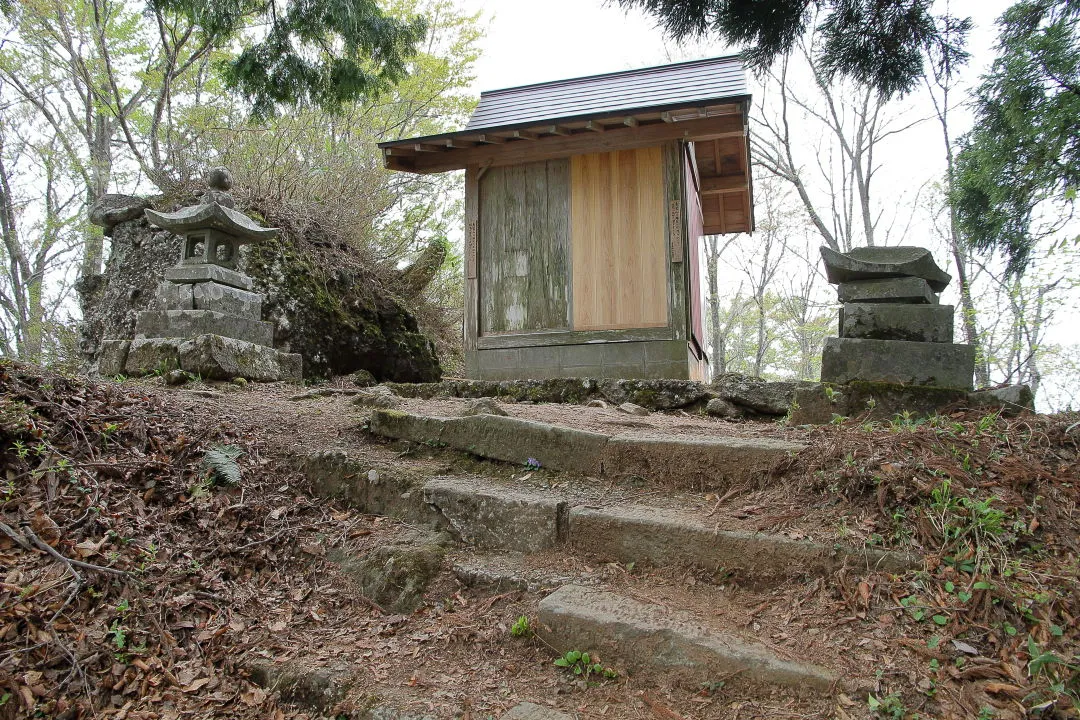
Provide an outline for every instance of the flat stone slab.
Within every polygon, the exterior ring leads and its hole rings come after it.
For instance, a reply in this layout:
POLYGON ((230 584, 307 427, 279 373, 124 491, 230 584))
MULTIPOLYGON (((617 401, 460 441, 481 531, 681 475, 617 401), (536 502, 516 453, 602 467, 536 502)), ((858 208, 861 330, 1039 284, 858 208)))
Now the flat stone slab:
POLYGON ((284 353, 269 347, 211 334, 205 334, 190 338, 137 338, 131 341, 124 365, 124 373, 131 375, 161 374, 171 370, 180 369, 208 380, 228 380, 237 377, 264 382, 285 380, 299 382, 302 378, 302 357, 298 354, 284 353))
POLYGON ((212 334, 205 334, 183 341, 179 346, 179 360, 181 369, 211 380, 226 380, 239 377, 262 382, 284 381, 300 382, 302 378, 302 355, 282 352, 270 347, 212 334))
POLYGON ((592 476, 649 478, 674 485, 702 488, 728 484, 733 479, 746 479, 765 471, 789 453, 802 450, 804 445, 766 438, 711 438, 614 436, 517 418, 489 415, 447 418, 415 415, 394 410, 376 410, 371 415, 370 428, 373 433, 387 437, 450 447, 487 458, 521 464, 532 458, 545 468, 573 471, 592 476))
POLYGON ((253 280, 249 277, 238 271, 211 264, 203 264, 199 265, 179 265, 168 268, 165 273, 165 280, 181 283, 198 283, 211 281, 249 291, 253 289, 253 280))
POLYGON ((369 424, 372 432, 387 437, 425 443, 442 444, 487 458, 522 464, 530 458, 538 461, 542 467, 576 471, 599 476, 601 469, 601 453, 609 438, 602 434, 516 418, 491 415, 447 418, 415 415, 392 410, 375 410, 369 424))
POLYGON ((488 588, 495 592, 505 592, 511 590, 526 590, 532 592, 549 592, 562 585, 575 582, 575 577, 562 574, 554 574, 543 570, 527 569, 523 553, 495 551, 479 552, 469 550, 452 560, 452 571, 456 578, 466 586, 488 588))
POLYGON ((602 590, 567 584, 539 602, 537 630, 539 635, 559 653, 586 649, 599 655, 607 665, 631 669, 679 670, 681 675, 690 674, 709 679, 732 673, 743 672, 751 680, 825 692, 838 680, 835 674, 820 666, 782 660, 764 647, 710 631, 685 613, 672 611, 602 590))
POLYGON ((925 279, 935 292, 940 292, 946 288, 951 280, 951 276, 937 266, 930 251, 924 248, 912 246, 884 247, 866 247, 856 248, 846 253, 840 253, 824 246, 819 248, 826 267, 827 278, 830 283, 837 284, 860 280, 906 276, 925 279))
POLYGON ((140 311, 136 321, 135 330, 136 337, 159 338, 189 338, 208 334, 217 335, 268 347, 272 347, 274 328, 273 323, 207 310, 140 311))
POLYGON ((488 483, 476 478, 437 477, 426 483, 423 489, 423 500, 447 522, 451 530, 462 542, 480 548, 492 548, 522 552, 536 552, 556 546, 566 533, 560 526, 566 503, 561 498, 548 492, 517 489, 488 483))
POLYGON ((530 702, 524 702, 519 704, 501 716, 502 720, 575 720, 572 716, 559 711, 534 704, 530 702))
POLYGON ((708 386, 695 381, 631 379, 612 379, 598 380, 586 377, 510 380, 503 381, 454 379, 433 383, 388 383, 389 388, 402 397, 427 399, 446 397, 472 398, 489 397, 515 401, 579 404, 600 396, 615 405, 630 401, 651 410, 664 410, 688 407, 706 402, 710 395, 708 386))
POLYGON ((568 535, 574 548, 608 560, 625 563, 647 561, 655 565, 681 564, 698 567, 714 572, 722 570, 736 573, 739 577, 759 579, 827 574, 845 566, 863 570, 903 571, 917 566, 915 560, 905 555, 874 550, 850 548, 792 539, 778 535, 719 529, 677 510, 639 505, 599 508, 580 506, 569 509, 568 535))
POLYGON ((845 338, 827 338, 823 349, 821 381, 831 383, 849 383, 853 381, 880 382, 972 390, 975 352, 973 345, 958 344, 910 342, 906 341, 845 338))
POLYGON ((839 312, 839 337, 890 340, 902 340, 918 342, 952 343, 954 338, 954 307, 950 305, 914 305, 887 303, 845 303, 839 312))
POLYGON ((802 444, 767 438, 715 437, 645 437, 613 436, 604 447, 601 457, 602 476, 619 478, 640 477, 698 489, 728 487, 734 482, 756 478, 769 470, 782 459, 805 448, 802 444))
POLYGON ((938 304, 938 297, 924 279, 909 277, 854 281, 841 283, 838 287, 838 298, 843 303, 889 303, 912 304, 938 304))

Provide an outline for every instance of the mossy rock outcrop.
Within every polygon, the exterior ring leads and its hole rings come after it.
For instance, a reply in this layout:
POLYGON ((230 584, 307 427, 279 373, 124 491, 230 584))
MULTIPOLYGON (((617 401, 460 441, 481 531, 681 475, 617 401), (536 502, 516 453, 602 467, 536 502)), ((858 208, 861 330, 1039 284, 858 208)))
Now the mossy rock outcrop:
MULTIPOLYGON (((416 319, 392 287, 381 281, 377 272, 353 258, 348 248, 285 231, 279 239, 258 243, 245 249, 239 268, 253 278, 257 292, 264 293, 263 319, 274 323, 274 348, 303 356, 304 377, 331 377, 366 370, 378 381, 427 382, 438 381, 442 371, 432 342, 420 331, 416 319)), ((182 238, 150 225, 142 216, 111 226, 111 251, 104 273, 86 278, 78 287, 84 320, 80 332, 80 348, 90 370, 97 371, 106 339, 132 339, 138 313, 149 307, 166 269, 178 263, 182 238)))

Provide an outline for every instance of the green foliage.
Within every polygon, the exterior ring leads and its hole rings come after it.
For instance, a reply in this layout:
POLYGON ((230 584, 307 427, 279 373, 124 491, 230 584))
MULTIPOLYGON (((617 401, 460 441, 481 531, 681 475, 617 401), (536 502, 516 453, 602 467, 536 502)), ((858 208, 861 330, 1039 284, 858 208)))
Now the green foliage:
POLYGON ((511 636, 518 638, 529 637, 532 633, 530 622, 528 616, 522 615, 512 624, 510 631, 511 636))
POLYGON ((868 707, 875 718, 886 718, 894 720, 903 720, 907 715, 908 711, 903 701, 898 693, 893 693, 880 697, 870 694, 868 697, 868 707))
POLYGON ((568 652, 554 661, 555 666, 562 668, 587 681, 594 676, 601 676, 606 679, 613 679, 617 677, 617 673, 610 668, 606 668, 599 662, 599 658, 593 657, 590 653, 573 650, 568 652))
POLYGON ((957 158, 957 179, 954 201, 960 226, 966 238, 980 249, 1001 249, 1008 257, 1011 272, 1023 271, 1038 237, 1053 227, 1036 232, 1040 204, 1049 201, 1073 207, 1080 177, 1080 5, 1070 0, 1023 0, 1013 5, 999 20, 998 58, 977 92, 976 123, 957 158))
POLYGON ((407 75, 407 62, 426 33, 426 22, 418 17, 406 19, 390 16, 373 0, 311 0, 271 5, 255 0, 154 0, 155 7, 186 17, 218 47, 226 47, 240 36, 244 24, 258 21, 267 27, 261 38, 243 48, 238 56, 223 62, 224 83, 250 101, 255 117, 270 117, 279 107, 303 105, 338 110, 349 102, 373 98, 407 75))
POLYGON ((244 453, 242 449, 233 445, 216 445, 207 450, 202 461, 203 468, 208 471, 209 479, 217 484, 233 486, 239 484, 241 477, 240 467, 236 461, 244 453))
POLYGON ((949 57, 954 65, 965 55, 962 47, 963 33, 955 33, 955 26, 969 27, 970 21, 933 17, 929 0, 887 0, 880 2, 853 2, 838 0, 783 0, 768 2, 753 0, 618 0, 621 7, 643 9, 657 18, 671 37, 678 39, 715 34, 728 45, 747 48, 744 54, 749 64, 759 69, 767 67, 779 56, 790 52, 798 40, 812 28, 815 18, 821 20, 817 30, 821 38, 820 65, 828 75, 844 75, 875 88, 886 97, 909 92, 917 86, 923 74, 923 52, 930 47, 935 55, 949 57))

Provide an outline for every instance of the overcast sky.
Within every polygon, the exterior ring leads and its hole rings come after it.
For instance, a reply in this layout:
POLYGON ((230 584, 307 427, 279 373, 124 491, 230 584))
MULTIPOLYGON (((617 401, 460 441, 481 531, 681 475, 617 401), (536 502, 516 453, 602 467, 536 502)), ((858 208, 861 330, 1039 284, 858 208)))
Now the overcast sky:
MULTIPOLYGON (((542 7, 519 0, 458 0, 461 7, 482 11, 489 25, 481 44, 484 54, 476 66, 478 91, 647 66, 665 63, 675 44, 665 39, 653 20, 639 13, 625 13, 615 3, 598 0, 547 0, 542 7)), ((990 60, 989 50, 994 40, 993 22, 1010 4, 1002 0, 953 0, 950 9, 953 15, 973 17, 977 26, 969 43, 977 66, 990 60)), ((705 47, 702 57, 724 54, 731 50, 717 43, 705 47)), ((938 6, 944 10, 946 4, 939 1, 938 6)))

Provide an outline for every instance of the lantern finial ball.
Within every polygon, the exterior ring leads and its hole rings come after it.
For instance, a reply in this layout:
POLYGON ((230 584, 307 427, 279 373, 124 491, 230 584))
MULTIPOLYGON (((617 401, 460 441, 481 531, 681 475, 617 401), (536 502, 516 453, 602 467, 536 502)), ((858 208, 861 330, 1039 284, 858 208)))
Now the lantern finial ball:
POLYGON ((216 166, 208 170, 206 181, 209 188, 213 190, 223 191, 227 191, 231 189, 233 185, 233 178, 228 169, 223 166, 216 166))

